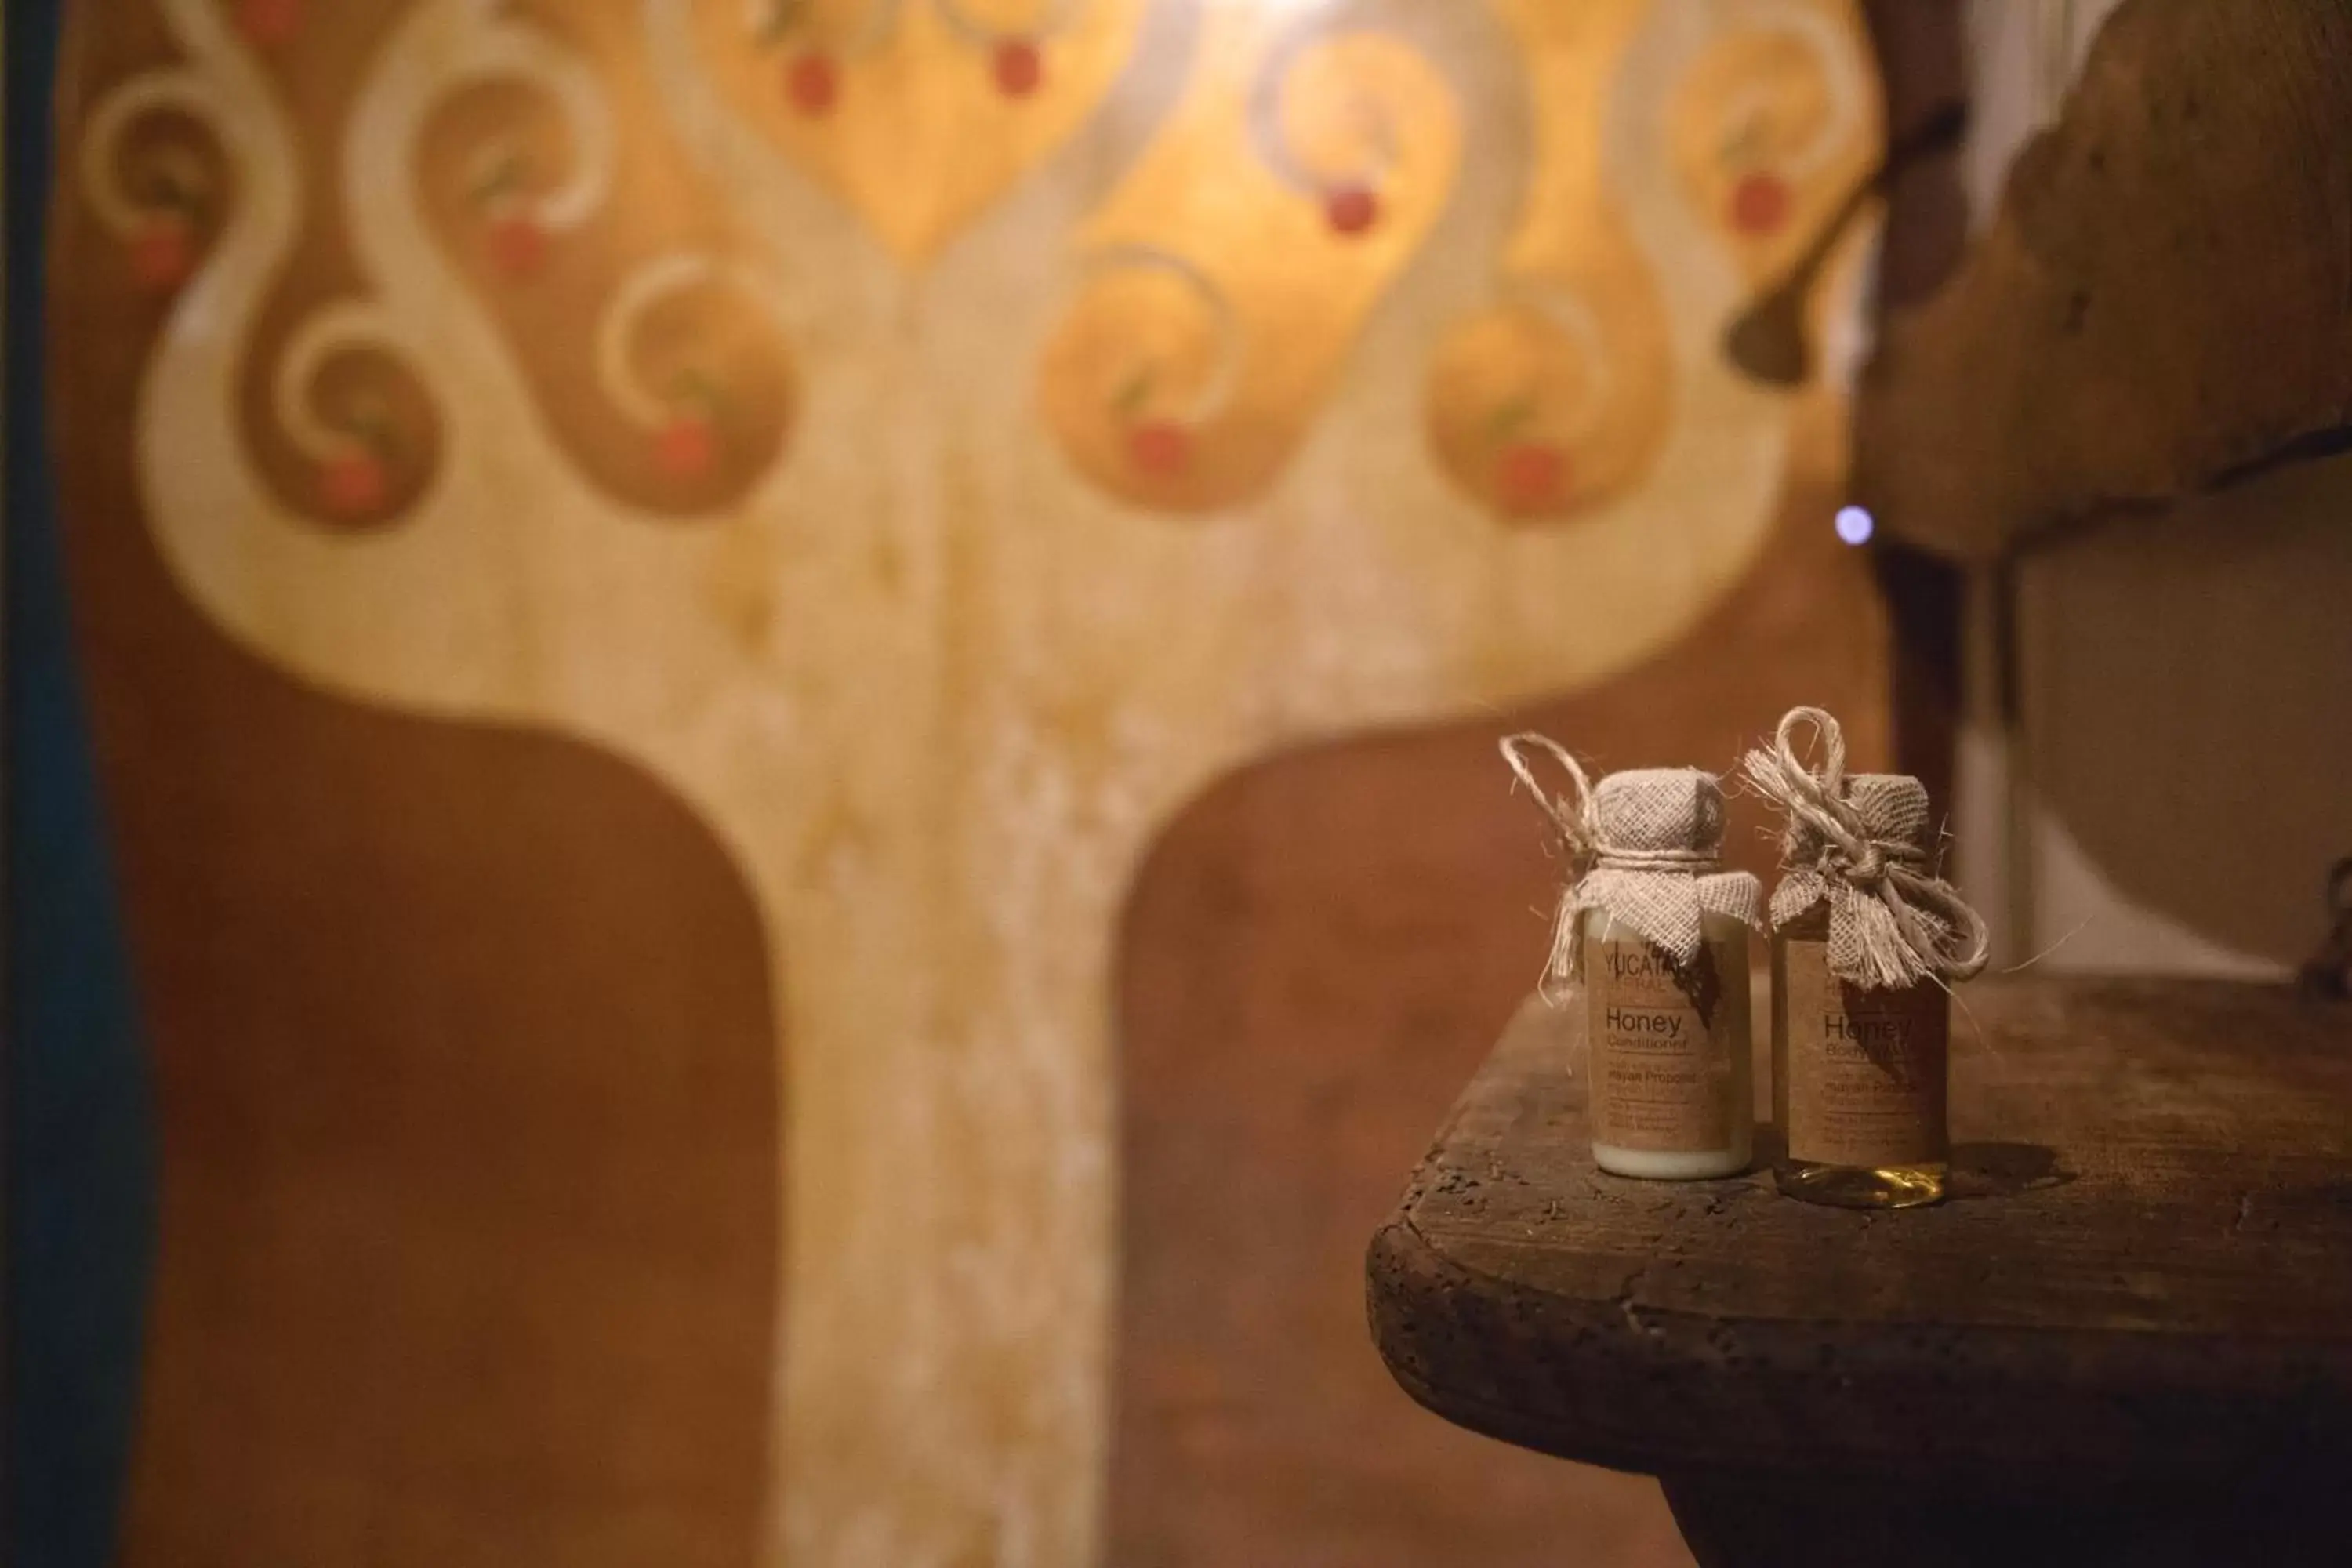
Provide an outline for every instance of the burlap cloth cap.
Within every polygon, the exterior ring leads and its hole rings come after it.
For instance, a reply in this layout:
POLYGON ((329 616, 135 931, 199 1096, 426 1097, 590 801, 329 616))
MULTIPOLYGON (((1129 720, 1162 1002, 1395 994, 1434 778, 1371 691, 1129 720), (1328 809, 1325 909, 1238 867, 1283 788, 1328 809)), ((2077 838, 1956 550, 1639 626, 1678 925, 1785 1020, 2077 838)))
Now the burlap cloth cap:
POLYGON ((1936 837, 1927 790, 1916 777, 1890 774, 1843 774, 1843 740, 1834 720, 1815 709, 1797 709, 1783 719, 1772 747, 1750 752, 1745 772, 1761 794, 1789 813, 1783 837, 1783 874, 1770 900, 1770 921, 1776 931, 1825 901, 1830 909, 1826 960, 1832 974, 1866 989, 1897 988, 1934 977, 1948 983, 1971 978, 1985 966, 1990 943, 1984 921, 1935 870, 1936 837), (1820 735, 1825 762, 1817 771, 1797 757, 1791 731, 1809 723, 1820 735))
POLYGON ((1752 926, 1758 922, 1761 885, 1752 874, 1718 868, 1726 810, 1717 779, 1696 768, 1629 770, 1607 775, 1593 788, 1592 868, 1565 891, 1563 919, 1587 910, 1601 910, 1685 965, 1695 961, 1702 944, 1702 914, 1714 911, 1752 926))
POLYGON ((1561 894, 1546 973, 1547 984, 1580 979, 1582 964, 1581 913, 1601 909, 1667 953, 1678 966, 1694 963, 1703 945, 1702 915, 1716 911, 1754 927, 1759 919, 1760 886, 1750 873, 1721 870, 1718 858, 1726 821, 1721 788, 1714 775, 1691 768, 1629 770, 1608 775, 1592 786, 1574 757, 1546 737, 1529 733, 1502 742, 1502 754, 1551 816, 1571 858, 1570 876, 1561 894), (1558 759, 1575 787, 1575 796, 1549 797, 1536 782, 1523 751, 1539 747, 1558 759))

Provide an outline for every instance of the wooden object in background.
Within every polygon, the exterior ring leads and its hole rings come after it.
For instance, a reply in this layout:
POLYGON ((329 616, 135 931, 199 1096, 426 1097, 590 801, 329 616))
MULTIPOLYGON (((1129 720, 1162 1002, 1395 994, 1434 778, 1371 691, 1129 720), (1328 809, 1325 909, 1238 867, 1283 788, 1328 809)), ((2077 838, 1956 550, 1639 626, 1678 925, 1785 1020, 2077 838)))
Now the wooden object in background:
POLYGON ((1926 304, 1891 319, 1856 395, 1853 494, 1899 536, 1955 558, 1990 560, 2055 525, 2115 503, 2160 502, 2285 455, 2337 446, 2352 414, 2352 13, 2336 0, 2127 0, 2098 37, 2060 121, 2020 155, 1992 224, 1946 287, 1926 304))
POLYGON ((1969 990, 1953 1055, 1956 1200, 1901 1217, 1822 1208, 1779 1199, 1763 1173, 1737 1182, 1664 1185, 1604 1176, 1591 1165, 1570 1030, 1538 1004, 1523 1010, 1460 1102, 1368 1255, 1369 1311, 1381 1355, 1410 1394, 1455 1423, 1560 1457, 1661 1474, 1694 1549, 1706 1563, 1815 1561, 1834 1538, 1845 1562, 1973 1562, 1998 1547, 2011 1561, 2318 1561, 2339 1547, 2349 1515, 2337 1490, 2295 1484, 2352 1460, 2352 1014, 2275 988, 2212 983, 2004 981, 1969 990))
MULTIPOLYGON (((1866 0, 1864 10, 1880 77, 1889 144, 1922 141, 1932 150, 1888 170, 1874 305, 1876 322, 1933 295, 1965 254, 1969 205, 1959 175, 1958 148, 1927 134, 1937 122, 1970 112, 1967 14, 1958 0, 1866 0)), ((1952 800, 1960 709, 1960 574, 1949 563, 1882 534, 1872 552, 1889 620, 1895 769, 1921 778, 1937 800, 1952 800)))

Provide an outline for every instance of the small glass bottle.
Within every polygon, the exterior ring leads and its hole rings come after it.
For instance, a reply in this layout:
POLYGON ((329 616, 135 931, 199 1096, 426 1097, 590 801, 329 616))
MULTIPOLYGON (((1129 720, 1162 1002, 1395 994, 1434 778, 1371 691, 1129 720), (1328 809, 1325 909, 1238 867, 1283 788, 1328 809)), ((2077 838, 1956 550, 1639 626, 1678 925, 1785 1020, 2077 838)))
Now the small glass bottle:
POLYGON ((1718 781, 1700 769, 1626 770, 1603 778, 1591 792, 1591 867, 1575 889, 1587 1042, 1589 1121, 1596 1164, 1612 1173, 1647 1179, 1688 1180, 1736 1175, 1752 1162, 1753 1109, 1748 939, 1759 890, 1752 875, 1723 870, 1718 860, 1725 811, 1718 781))
POLYGON ((1754 1123, 1748 925, 1734 915, 1706 910, 1700 915, 1702 941, 1696 961, 1685 967, 1606 909, 1581 911, 1590 1123, 1594 1160, 1601 1169, 1622 1175, 1657 1180, 1688 1180, 1738 1175, 1752 1162, 1754 1123))
MULTIPOLYGON (((1946 1194, 1949 1152, 1947 1110, 1949 992, 1932 976, 1907 985, 1871 989, 1837 976, 1831 966, 1831 908, 1827 897, 1775 928, 1771 942, 1774 1118, 1785 1136, 1785 1151, 1774 1166, 1775 1184, 1786 1195, 1838 1206, 1894 1210, 1937 1203, 1946 1194)), ((1848 780, 1848 797, 1864 819, 1924 859, 1929 847, 1926 793, 1917 780, 1901 775, 1857 774, 1848 780)))

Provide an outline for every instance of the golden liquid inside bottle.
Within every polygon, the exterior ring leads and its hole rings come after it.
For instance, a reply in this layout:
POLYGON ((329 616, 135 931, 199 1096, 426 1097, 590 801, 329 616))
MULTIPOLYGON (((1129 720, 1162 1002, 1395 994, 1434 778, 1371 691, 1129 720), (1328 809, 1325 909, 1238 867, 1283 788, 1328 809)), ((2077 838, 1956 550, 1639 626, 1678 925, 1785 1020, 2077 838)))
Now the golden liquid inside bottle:
POLYGON ((1776 931, 1771 943, 1774 1119, 1785 1141, 1773 1170, 1777 1187, 1786 1195, 1814 1203, 1861 1209, 1900 1209, 1937 1203, 1947 1194, 1948 1136, 1945 1110, 1949 995, 1931 981, 1898 993, 1858 993, 1826 973, 1827 909, 1823 904, 1776 931), (1792 1086, 1804 1101, 1792 1118, 1792 1086), (1800 1025, 1791 1029, 1792 1004, 1800 1025))

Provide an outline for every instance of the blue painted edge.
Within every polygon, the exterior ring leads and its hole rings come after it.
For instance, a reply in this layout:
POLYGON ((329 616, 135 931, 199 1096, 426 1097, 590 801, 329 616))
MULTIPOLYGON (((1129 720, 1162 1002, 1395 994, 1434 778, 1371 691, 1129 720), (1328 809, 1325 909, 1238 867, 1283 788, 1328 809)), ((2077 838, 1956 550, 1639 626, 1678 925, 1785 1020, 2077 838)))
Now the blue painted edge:
POLYGON ((0 624, 5 654, 5 782, 6 1345, 5 1561, 22 1568, 106 1568, 112 1559, 137 1393, 142 1336, 156 1220, 156 1162, 148 1073, 72 642, 59 547, 44 393, 45 216, 51 179, 52 109, 61 0, 8 0, 6 7, 6 352, 5 592, 0 624))

